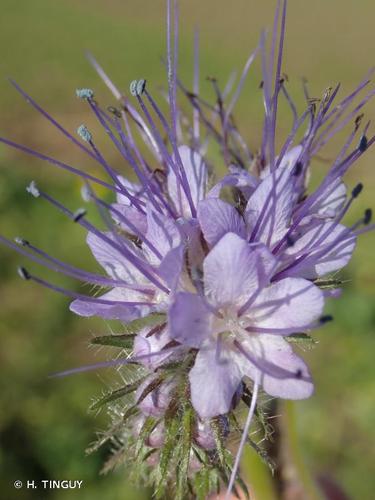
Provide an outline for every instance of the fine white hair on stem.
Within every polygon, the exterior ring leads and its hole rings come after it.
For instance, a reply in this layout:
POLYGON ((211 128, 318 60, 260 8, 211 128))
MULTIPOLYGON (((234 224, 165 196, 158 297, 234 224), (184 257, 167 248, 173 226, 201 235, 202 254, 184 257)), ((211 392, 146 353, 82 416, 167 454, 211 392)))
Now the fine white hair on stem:
POLYGON ((258 393, 259 386, 258 379, 254 383, 253 393, 250 406, 245 425, 243 431, 239 447, 236 456, 234 465, 232 470, 230 479, 226 493, 225 500, 230 500, 231 494, 239 466, 245 444, 246 444, 248 434, 251 422, 255 411, 258 393))

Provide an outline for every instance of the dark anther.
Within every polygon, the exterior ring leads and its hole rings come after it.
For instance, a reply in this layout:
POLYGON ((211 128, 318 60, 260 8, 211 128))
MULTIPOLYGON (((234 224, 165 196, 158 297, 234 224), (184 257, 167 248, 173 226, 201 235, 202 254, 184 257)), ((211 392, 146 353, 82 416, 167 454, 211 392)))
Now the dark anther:
POLYGON ((355 198, 360 194, 363 188, 363 184, 362 183, 358 183, 352 191, 352 197, 355 198))
POLYGON ((26 240, 22 238, 18 237, 16 237, 15 240, 16 243, 22 246, 28 246, 30 245, 29 241, 26 240))
POLYGON ((293 174, 294 176, 298 176, 302 173, 303 167, 303 163, 300 161, 298 161, 295 165, 294 169, 293 170, 293 174))
POLYGON ((357 116, 355 120, 355 130, 359 130, 358 129, 361 123, 364 116, 364 114, 361 114, 357 116))
POLYGON ((23 267, 18 267, 17 270, 18 273, 21 278, 25 280, 30 280, 31 277, 27 270, 23 267))
POLYGON ((259 89, 263 89, 264 85, 264 81, 262 80, 259 85, 259 89))
POLYGON ((73 221, 76 222, 77 222, 83 218, 86 214, 87 213, 85 209, 81 208, 77 210, 76 210, 73 215, 73 221))
POLYGON ((369 208, 365 210, 364 217, 364 221, 363 221, 365 225, 367 225, 371 222, 372 218, 372 210, 373 209, 369 208))
POLYGON ((295 375, 297 379, 301 379, 303 374, 302 370, 301 369, 297 369, 296 373, 295 374, 295 375))
POLYGON ((328 322, 333 321, 333 316, 331 315, 325 315, 320 318, 320 323, 323 324, 327 323, 328 322))
POLYGON ((294 246, 295 242, 293 238, 288 234, 286 237, 286 242, 288 247, 290 247, 294 246))
POLYGON ((121 118, 121 113, 116 107, 112 106, 108 106, 107 109, 110 113, 114 114, 117 118, 121 118))
POLYGON ((366 150, 368 146, 368 140, 366 136, 367 135, 363 135, 360 140, 358 147, 359 151, 362 152, 366 151, 366 150))

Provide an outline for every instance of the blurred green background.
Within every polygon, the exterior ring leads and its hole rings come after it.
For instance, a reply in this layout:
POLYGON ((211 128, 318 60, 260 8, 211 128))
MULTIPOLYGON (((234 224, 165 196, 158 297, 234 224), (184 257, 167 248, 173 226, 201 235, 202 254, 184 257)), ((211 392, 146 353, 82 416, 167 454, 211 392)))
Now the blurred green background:
MULTIPOLYGON (((124 469, 105 477, 97 475, 108 449, 86 458, 84 451, 94 438, 95 431, 105 428, 106 416, 88 414, 87 406, 115 376, 111 370, 60 379, 47 379, 49 373, 106 358, 104 354, 87 348, 90 335, 109 331, 109 326, 104 321, 79 319, 69 312, 66 298, 19 280, 15 271, 17 264, 27 262, 8 249, 0 248, 0 360, 1 366, 0 393, 0 496, 5 500, 34 498, 69 499, 140 499, 148 497, 127 484, 124 469), (82 490, 15 490, 12 485, 15 479, 77 479, 85 481, 82 490)), ((165 82, 164 70, 160 60, 165 50, 165 4, 158 0, 0 0, 0 134, 95 172, 96 167, 60 135, 15 92, 6 79, 10 75, 71 131, 84 121, 97 136, 101 132, 84 104, 75 98, 75 88, 85 86, 93 88, 100 103, 114 104, 113 99, 85 59, 85 49, 92 51, 121 89, 126 89, 133 78, 146 77, 154 95, 165 82)), ((351 264, 341 275, 348 281, 341 299, 328 305, 327 311, 333 313, 335 320, 318 333, 319 346, 306 354, 316 380, 316 393, 312 399, 297 404, 301 448, 312 473, 329 475, 341 484, 352 499, 371 500, 375 488, 374 462, 375 326, 374 297, 375 293, 374 234, 361 238, 351 264)), ((309 79, 312 96, 319 97, 325 88, 340 81, 344 90, 349 93, 374 63, 375 43, 373 28, 375 5, 372 0, 290 0, 284 68, 289 77, 289 86, 302 110, 301 76, 309 79)), ((74 209, 81 205, 79 180, 0 144, 0 232, 10 238, 22 236, 63 259, 92 270, 95 264, 85 245, 83 232, 41 201, 27 196, 24 186, 34 178, 43 188, 74 209)), ((235 0, 231 4, 223 0, 181 0, 180 70, 182 78, 189 83, 192 77, 192 39, 194 26, 200 27, 202 92, 213 99, 211 87, 204 77, 213 75, 224 85, 232 69, 239 70, 257 42, 261 27, 271 27, 275 1, 235 0)), ((261 97, 258 87, 261 78, 258 64, 248 82, 236 113, 240 126, 253 149, 258 147, 261 130, 261 97)), ((356 221, 368 206, 373 206, 375 184, 374 151, 369 151, 346 178, 350 188, 362 180, 366 188, 353 207, 348 222, 356 221)), ((103 135, 101 146, 110 160, 119 161, 103 135)), ((282 108, 280 124, 281 134, 286 133, 290 121, 282 108)), ((339 145, 337 141, 323 153, 331 159, 339 145)), ((70 288, 78 285, 58 276, 55 281, 70 288)), ((374 119, 374 105, 369 104, 367 115, 374 119)), ((327 165, 315 165, 321 172, 327 165)), ((48 276, 46 272, 38 269, 39 275, 48 276)))

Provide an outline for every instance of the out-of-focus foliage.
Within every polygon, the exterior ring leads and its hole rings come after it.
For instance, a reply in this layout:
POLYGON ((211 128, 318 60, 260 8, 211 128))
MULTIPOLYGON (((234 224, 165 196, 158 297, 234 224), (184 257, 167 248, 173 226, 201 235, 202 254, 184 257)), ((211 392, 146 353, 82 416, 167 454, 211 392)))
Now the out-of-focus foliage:
MULTIPOLYGON (((101 321, 79 319, 69 312, 67 299, 20 281, 15 272, 16 265, 26 260, 1 247, 0 276, 0 350, 1 373, 0 390, 1 494, 3 498, 41 498, 39 491, 12 488, 15 479, 83 479, 84 485, 80 491, 44 490, 42 498, 137 499, 147 498, 147 494, 131 489, 124 470, 108 476, 98 475, 106 451, 85 457, 84 450, 93 440, 95 431, 105 427, 106 416, 88 414, 87 409, 93 396, 98 396, 115 375, 113 370, 61 379, 47 379, 49 373, 105 358, 105 352, 88 349, 90 335, 108 333, 110 326, 101 321)), ((100 102, 114 103, 84 58, 84 51, 90 48, 121 88, 126 89, 133 78, 147 78, 154 95, 165 81, 161 57, 164 53, 164 1, 108 0, 75 1, 70 0, 2 0, 0 23, 0 134, 86 168, 96 169, 21 99, 4 78, 12 76, 72 131, 84 121, 93 132, 102 134, 99 143, 113 163, 119 161, 82 102, 76 99, 74 89, 83 86, 94 88, 100 102)), ((375 325, 374 296, 375 292, 374 235, 366 235, 359 243, 353 261, 341 277, 348 280, 341 299, 330 303, 326 311, 334 313, 335 321, 318 333, 319 346, 306 354, 316 381, 316 396, 297 405, 301 447, 312 474, 332 476, 354 499, 370 498, 375 488, 375 481, 371 472, 375 458, 373 446, 373 417, 375 325)), ((296 93, 298 104, 302 105, 300 77, 308 77, 313 95, 318 97, 326 87, 340 81, 348 93, 373 63, 375 44, 373 33, 374 4, 371 0, 290 1, 284 71, 288 72, 291 91, 296 93)), ((8 237, 23 236, 64 259, 92 270, 94 263, 86 248, 82 231, 41 202, 27 196, 23 187, 33 178, 73 209, 80 205, 80 183, 66 174, 0 146, 0 231, 8 237)), ((193 25, 201 26, 202 90, 205 96, 213 98, 206 76, 215 76, 224 85, 232 69, 240 70, 248 54, 256 44, 261 27, 271 25, 274 2, 205 0, 181 0, 181 45, 180 68, 183 79, 191 78, 193 25)), ((260 136, 261 118, 260 73, 258 64, 245 89, 237 115, 251 146, 256 149, 260 136)), ((366 188, 351 211, 352 223, 373 203, 375 189, 374 152, 369 152, 346 179, 350 187, 362 180, 366 188)), ((281 130, 287 131, 289 120, 286 108, 281 108, 281 130)), ((74 282, 57 277, 58 284, 73 287, 74 282)), ((334 147, 324 152, 326 160, 332 158, 334 147)), ((374 119, 374 106, 369 104, 368 115, 374 119)), ((316 170, 327 168, 323 160, 316 170)))

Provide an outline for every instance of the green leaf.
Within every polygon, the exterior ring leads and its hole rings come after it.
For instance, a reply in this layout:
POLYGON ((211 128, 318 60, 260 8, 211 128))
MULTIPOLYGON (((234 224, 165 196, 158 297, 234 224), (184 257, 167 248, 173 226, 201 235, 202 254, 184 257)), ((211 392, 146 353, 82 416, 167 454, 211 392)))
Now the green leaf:
POLYGON ((96 345, 110 346, 127 349, 132 349, 133 345, 135 334, 125 334, 123 335, 109 335, 94 337, 90 342, 91 344, 96 345))
POLYGON ((120 398, 135 391, 143 381, 145 379, 143 378, 132 383, 108 393, 91 405, 89 409, 94 411, 100 409, 104 405, 110 402, 120 398))

